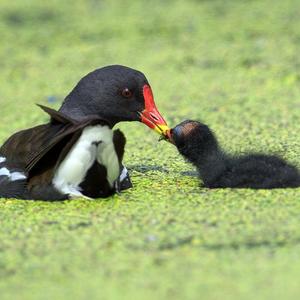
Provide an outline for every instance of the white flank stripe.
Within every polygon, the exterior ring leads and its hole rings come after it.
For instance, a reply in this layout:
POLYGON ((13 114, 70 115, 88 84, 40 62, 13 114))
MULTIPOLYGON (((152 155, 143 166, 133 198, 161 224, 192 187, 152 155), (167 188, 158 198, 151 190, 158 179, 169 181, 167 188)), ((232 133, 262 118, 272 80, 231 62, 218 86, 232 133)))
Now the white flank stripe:
POLYGON ((15 181, 19 180, 26 179, 26 176, 22 173, 18 172, 14 172, 10 174, 10 179, 11 181, 15 181))
POLYGON ((0 176, 10 176, 10 172, 6 167, 5 169, 4 167, 0 169, 0 176))
POLYGON ((0 163, 7 161, 6 160, 6 158, 5 157, 1 157, 0 155, 0 163))
POLYGON ((14 172, 10 173, 10 171, 6 168, 1 168, 0 171, 0 176, 6 176, 8 177, 10 181, 14 181, 26 179, 26 177, 24 173, 18 172, 14 172))

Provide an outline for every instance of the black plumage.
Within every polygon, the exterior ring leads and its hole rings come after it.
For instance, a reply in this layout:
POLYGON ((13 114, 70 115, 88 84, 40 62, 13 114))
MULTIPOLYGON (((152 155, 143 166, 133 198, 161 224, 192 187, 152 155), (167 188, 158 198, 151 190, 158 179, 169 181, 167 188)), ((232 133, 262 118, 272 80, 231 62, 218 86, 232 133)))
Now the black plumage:
POLYGON ((196 167, 205 187, 212 188, 243 188, 264 189, 296 187, 300 187, 300 173, 297 168, 278 156, 252 153, 245 155, 235 156, 227 154, 221 149, 217 140, 213 133, 208 126, 199 122, 187 120, 181 123, 172 129, 171 138, 177 147, 178 151, 191 163, 196 167))

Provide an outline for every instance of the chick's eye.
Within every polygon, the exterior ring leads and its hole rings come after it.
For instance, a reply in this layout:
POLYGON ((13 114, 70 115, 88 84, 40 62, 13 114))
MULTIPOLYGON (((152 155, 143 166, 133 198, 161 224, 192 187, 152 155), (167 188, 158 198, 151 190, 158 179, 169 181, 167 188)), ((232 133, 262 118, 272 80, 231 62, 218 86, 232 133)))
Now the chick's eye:
POLYGON ((122 90, 122 96, 126 98, 128 98, 132 97, 132 92, 127 88, 126 88, 122 90))

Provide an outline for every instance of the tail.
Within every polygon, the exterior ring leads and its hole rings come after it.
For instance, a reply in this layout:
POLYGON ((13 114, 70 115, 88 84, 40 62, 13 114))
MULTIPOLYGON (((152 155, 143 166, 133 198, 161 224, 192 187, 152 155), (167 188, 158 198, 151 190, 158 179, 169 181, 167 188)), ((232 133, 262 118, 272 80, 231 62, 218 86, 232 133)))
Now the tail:
POLYGON ((22 180, 11 181, 9 177, 5 176, 0 176, 0 198, 12 198, 23 199, 24 195, 26 191, 26 179, 22 180))

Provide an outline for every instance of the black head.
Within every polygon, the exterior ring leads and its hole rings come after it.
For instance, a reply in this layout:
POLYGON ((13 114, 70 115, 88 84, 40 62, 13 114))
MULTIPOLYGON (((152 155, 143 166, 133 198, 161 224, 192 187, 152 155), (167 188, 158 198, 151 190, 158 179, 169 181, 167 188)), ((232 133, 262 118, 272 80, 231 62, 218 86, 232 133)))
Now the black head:
POLYGON ((136 70, 124 66, 114 65, 98 69, 83 77, 71 92, 65 99, 60 109, 61 112, 75 119, 82 119, 91 115, 96 115, 108 121, 112 126, 117 123, 123 121, 140 121, 144 123, 148 126, 162 134, 166 132, 168 128, 164 120, 156 108, 152 93, 151 88, 144 74, 136 70))
POLYGON ((195 158, 211 153, 218 149, 217 141, 214 135, 208 126, 199 122, 190 120, 186 120, 179 124, 171 130, 171 137, 172 141, 176 146, 181 154, 189 158, 193 155, 195 155, 195 158))

